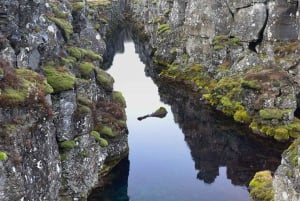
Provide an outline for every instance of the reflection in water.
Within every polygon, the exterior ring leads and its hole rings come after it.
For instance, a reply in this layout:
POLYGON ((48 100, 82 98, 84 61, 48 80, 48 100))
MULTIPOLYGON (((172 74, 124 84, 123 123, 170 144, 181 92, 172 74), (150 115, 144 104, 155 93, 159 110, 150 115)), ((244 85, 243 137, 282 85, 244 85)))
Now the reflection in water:
POLYGON ((219 173, 219 167, 227 166, 227 177, 234 185, 247 186, 249 182, 257 171, 268 169, 274 172, 280 163, 281 154, 286 147, 286 145, 281 144, 269 139, 264 140, 253 136, 248 128, 232 123, 232 119, 230 119, 216 111, 212 111, 208 106, 201 104, 201 98, 187 93, 184 89, 180 90, 164 83, 161 83, 159 89, 162 100, 170 105, 176 121, 184 133, 185 139, 191 151, 192 157, 195 163, 195 167, 198 171, 197 178, 209 184, 214 182, 219 173))
POLYGON ((128 158, 125 158, 115 167, 113 173, 105 177, 103 182, 106 184, 102 187, 99 187, 93 190, 92 194, 89 196, 88 200, 91 201, 128 201, 129 199, 128 195, 127 194, 128 182, 129 166, 129 162, 128 158))
MULTIPOLYGON (((280 161, 280 155, 284 147, 271 140, 256 139, 253 135, 248 135, 248 129, 232 122, 233 121, 202 104, 200 98, 185 90, 176 88, 169 84, 156 81, 161 101, 168 104, 169 113, 167 117, 159 120, 150 118, 142 122, 137 121, 136 117, 151 112, 164 104, 159 101, 156 85, 144 76, 144 64, 137 62, 138 58, 134 51, 133 43, 125 43, 125 53, 114 59, 114 67, 109 71, 115 79, 116 90, 122 91, 127 101, 127 107, 126 111, 128 119, 130 154, 130 175, 129 171, 129 163, 128 159, 121 162, 104 181, 106 185, 93 191, 88 200, 93 201, 179 201, 230 201, 234 200, 245 201, 249 200, 246 186, 256 171, 266 169, 275 170, 280 161)), ((151 75, 151 68, 146 68, 147 73, 151 75)), ((142 61, 150 60, 146 57, 142 61)))

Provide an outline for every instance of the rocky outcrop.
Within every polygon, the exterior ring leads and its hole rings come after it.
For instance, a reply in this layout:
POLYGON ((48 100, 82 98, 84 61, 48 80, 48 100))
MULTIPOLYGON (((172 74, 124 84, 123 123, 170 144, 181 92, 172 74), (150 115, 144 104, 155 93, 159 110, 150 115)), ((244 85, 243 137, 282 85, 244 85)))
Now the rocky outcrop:
POLYGON ((42 0, 28 1, 10 1, 2 0, 0 4, 1 10, 0 19, 0 56, 1 60, 0 71, 0 135, 1 139, 0 146, 0 200, 45 200, 49 201, 66 200, 86 200, 88 194, 97 184, 102 174, 106 173, 113 165, 128 153, 126 120, 125 109, 126 105, 121 93, 113 91, 113 78, 102 69, 104 65, 110 33, 114 32, 122 23, 125 6, 123 1, 46 1, 42 0))
MULTIPOLYGON (((141 41, 148 36, 149 42, 146 52, 154 57, 154 62, 144 59, 150 66, 148 70, 155 78, 166 80, 176 85, 182 85, 201 95, 202 102, 209 104, 235 120, 250 126, 254 134, 275 139, 281 141, 291 140, 299 137, 300 127, 298 118, 299 96, 299 16, 299 2, 286 0, 242 1, 229 0, 225 1, 163 0, 154 1, 148 0, 131 1, 135 29, 144 28, 144 32, 138 31, 137 36, 141 41)), ((298 187, 297 181, 299 177, 297 172, 299 168, 296 166, 289 170, 290 176, 281 169, 287 169, 284 161, 276 173, 274 185, 275 189, 275 200, 283 200, 298 199, 297 191, 298 187)))

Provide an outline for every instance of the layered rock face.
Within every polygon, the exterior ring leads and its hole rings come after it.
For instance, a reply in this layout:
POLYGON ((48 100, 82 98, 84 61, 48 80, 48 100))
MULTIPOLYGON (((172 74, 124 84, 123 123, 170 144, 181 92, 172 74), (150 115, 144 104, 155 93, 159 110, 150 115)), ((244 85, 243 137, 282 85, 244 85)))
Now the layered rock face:
POLYGON ((116 31, 122 22, 125 6, 123 1, 73 1, 50 1, 46 0, 22 1, 10 1, 2 0, 0 4, 0 32, 0 125, 0 200, 6 201, 17 200, 45 200, 49 201, 66 200, 86 200, 87 196, 91 189, 97 185, 98 179, 123 157, 128 153, 126 120, 125 109, 126 105, 121 93, 113 91, 113 78, 102 69, 104 65, 103 56, 107 51, 106 42, 111 33, 116 31))
MULTIPOLYGON (((241 1, 229 0, 224 1, 218 0, 211 1, 201 0, 197 1, 193 0, 139 0, 130 2, 136 29, 144 28, 144 32, 137 33, 142 40, 148 37, 149 41, 147 52, 155 58, 151 70, 156 77, 191 89, 195 92, 202 94, 201 99, 204 103, 210 104, 227 115, 232 117, 236 121, 249 125, 255 134, 270 137, 280 141, 290 140, 299 136, 300 126, 298 117, 299 97, 299 19, 299 1, 268 0, 256 1, 245 0, 241 1)), ((298 145, 294 145, 292 151, 294 158, 291 163, 291 156, 288 161, 284 155, 283 164, 276 170, 274 183, 275 193, 275 200, 299 200, 299 188, 298 145)))

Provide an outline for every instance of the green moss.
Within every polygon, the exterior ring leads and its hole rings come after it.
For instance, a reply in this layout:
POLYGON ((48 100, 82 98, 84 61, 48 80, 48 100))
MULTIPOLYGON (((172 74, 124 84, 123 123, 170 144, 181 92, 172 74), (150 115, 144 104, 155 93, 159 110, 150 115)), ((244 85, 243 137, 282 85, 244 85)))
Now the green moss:
POLYGON ((64 58, 66 57, 60 57, 61 63, 62 65, 66 65, 70 64, 72 67, 76 62, 76 58, 74 57, 70 57, 64 58))
POLYGON ((55 17, 60 18, 64 19, 62 18, 66 18, 68 17, 68 13, 64 12, 59 9, 58 8, 56 4, 52 3, 50 3, 50 5, 52 9, 53 13, 55 16, 55 17))
POLYGON ((100 138, 99 141, 98 141, 100 146, 103 147, 107 147, 109 144, 107 140, 103 138, 100 138))
POLYGON ((253 200, 266 201, 273 201, 274 199, 274 192, 272 184, 272 176, 270 171, 259 171, 261 172, 257 172, 254 177, 251 181, 249 185, 250 189, 250 196, 251 196, 253 200))
POLYGON ((108 0, 99 0, 95 1, 88 1, 88 3, 89 7, 93 8, 98 7, 104 7, 102 6, 106 7, 111 5, 111 2, 108 0))
POLYGON ((288 109, 279 109, 275 108, 271 108, 269 109, 263 109, 259 111, 259 116, 263 119, 267 120, 276 119, 280 119, 286 114, 290 113, 292 111, 288 109))
POLYGON ((90 62, 83 62, 79 64, 79 70, 80 74, 84 77, 88 77, 95 68, 94 64, 90 62))
POLYGON ((60 153, 60 159, 61 161, 65 161, 67 158, 67 153, 60 153))
POLYGON ((91 134, 95 139, 95 140, 99 141, 101 137, 100 136, 99 132, 96 131, 92 131, 91 134))
POLYGON ((246 110, 237 110, 234 114, 234 120, 238 122, 245 123, 247 123, 251 121, 251 118, 248 114, 246 110))
POLYGON ((113 100, 119 104, 123 107, 126 107, 126 102, 124 97, 121 92, 117 91, 114 91, 112 94, 113 100))
POLYGON ((0 160, 2 161, 6 161, 8 158, 7 154, 4 152, 0 152, 0 160))
POLYGON ((83 7, 84 9, 85 3, 83 2, 76 2, 72 3, 72 11, 75 12, 76 12, 82 9, 83 7))
POLYGON ((64 141, 59 144, 59 147, 62 149, 68 149, 66 150, 73 149, 74 148, 76 144, 74 140, 66 140, 68 141, 64 141))
POLYGON ((256 90, 260 90, 261 88, 261 87, 260 83, 256 80, 249 80, 251 81, 246 80, 242 80, 241 85, 243 88, 247 88, 256 90))
POLYGON ((100 69, 96 69, 96 73, 97 75, 96 77, 97 83, 105 89, 109 91, 110 90, 112 90, 114 82, 114 81, 113 77, 104 71, 105 70, 100 69))
POLYGON ((279 141, 288 140, 289 138, 289 131, 285 128, 279 127, 275 129, 274 132, 274 138, 279 141))
POLYGON ((70 47, 68 48, 67 49, 68 53, 73 57, 74 57, 78 60, 85 59, 85 58, 95 61, 93 60, 97 60, 102 61, 103 60, 102 56, 98 54, 91 50, 83 49, 85 48, 74 47, 70 47))
POLYGON ((45 71, 45 75, 49 84, 53 87, 55 93, 67 90, 73 89, 76 80, 75 76, 67 71, 60 72, 55 68, 50 66, 46 66, 44 69, 45 71))
POLYGON ((287 158, 288 162, 294 166, 298 166, 299 165, 298 158, 298 153, 299 139, 296 139, 289 147, 284 153, 284 154, 287 158))
POLYGON ((100 134, 103 135, 110 137, 116 137, 117 135, 117 133, 115 132, 113 132, 112 128, 108 127, 109 126, 105 126, 101 129, 100 134))
POLYGON ((54 17, 48 16, 48 19, 54 22, 63 32, 67 40, 69 40, 71 35, 73 34, 73 28, 72 24, 67 21, 66 20, 54 17))
POLYGON ((84 95, 79 94, 77 97, 77 102, 80 104, 90 107, 92 107, 93 103, 93 101, 86 96, 84 95))
POLYGON ((85 105, 80 104, 76 105, 78 106, 79 113, 80 112, 84 114, 90 114, 91 113, 91 109, 87 106, 85 105))
POLYGON ((217 51, 222 49, 226 47, 233 47, 233 48, 238 46, 239 44, 240 46, 240 39, 235 37, 229 37, 225 35, 218 35, 220 36, 215 36, 215 37, 212 42, 212 43, 214 50, 218 50, 217 51))
POLYGON ((171 32, 170 25, 168 24, 162 24, 160 25, 159 25, 158 29, 158 33, 161 34, 167 32, 165 33, 170 33, 171 32))

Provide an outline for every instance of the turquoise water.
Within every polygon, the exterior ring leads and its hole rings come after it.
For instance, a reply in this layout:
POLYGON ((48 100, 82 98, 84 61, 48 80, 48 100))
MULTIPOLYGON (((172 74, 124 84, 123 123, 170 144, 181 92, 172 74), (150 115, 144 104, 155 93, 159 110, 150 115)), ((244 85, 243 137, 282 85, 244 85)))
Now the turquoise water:
POLYGON ((211 112, 193 103, 193 98, 181 96, 177 89, 165 88, 160 88, 161 97, 171 105, 163 103, 160 99, 158 88, 150 78, 145 76, 145 65, 141 62, 132 42, 125 43, 125 53, 115 55, 112 66, 108 71, 115 79, 114 89, 122 92, 127 102, 126 114, 128 118, 127 122, 129 131, 129 144, 130 148, 129 159, 125 159, 122 163, 117 166, 108 179, 107 185, 94 191, 88 200, 119 201, 123 200, 138 201, 250 201, 249 195, 246 185, 257 170, 276 167, 280 159, 278 154, 271 150, 264 155, 263 150, 265 146, 241 133, 241 128, 229 127, 231 120, 225 121, 222 116, 212 117, 211 112), (151 113, 161 106, 167 107, 168 115, 164 119, 150 118, 138 122, 137 117, 151 113))

